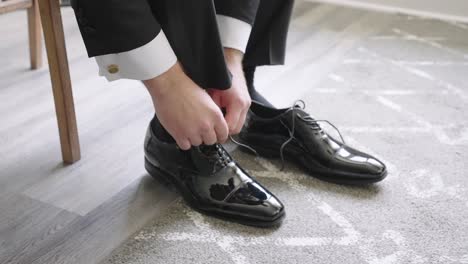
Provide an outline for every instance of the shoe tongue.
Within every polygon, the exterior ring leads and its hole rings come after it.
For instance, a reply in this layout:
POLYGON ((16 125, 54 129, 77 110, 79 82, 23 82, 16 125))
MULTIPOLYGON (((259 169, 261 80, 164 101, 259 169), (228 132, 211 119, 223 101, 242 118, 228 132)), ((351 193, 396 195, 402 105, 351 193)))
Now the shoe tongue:
POLYGON ((291 108, 287 110, 281 115, 282 117, 287 119, 287 120, 291 121, 291 118, 299 119, 299 117, 305 118, 307 117, 311 118, 309 114, 305 112, 302 108, 296 105, 294 108, 291 108))
POLYGON ((297 120, 302 122, 305 123, 312 128, 317 129, 322 129, 320 125, 316 122, 315 123, 315 119, 302 109, 300 108, 295 108, 294 115, 295 113, 295 118, 297 118, 297 120))
POLYGON ((304 118, 306 117, 314 119, 306 112, 298 105, 297 104, 294 108, 294 114, 304 118))

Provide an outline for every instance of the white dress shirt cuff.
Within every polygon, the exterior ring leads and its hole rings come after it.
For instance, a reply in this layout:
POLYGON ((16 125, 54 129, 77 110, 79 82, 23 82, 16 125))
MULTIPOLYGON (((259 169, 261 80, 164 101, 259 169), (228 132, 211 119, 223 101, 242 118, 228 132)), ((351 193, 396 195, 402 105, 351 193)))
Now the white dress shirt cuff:
POLYGON ((175 64, 177 59, 162 29, 159 34, 150 42, 142 46, 132 50, 120 53, 110 54, 95 57, 97 63, 99 67, 99 75, 106 77, 108 81, 112 81, 120 79, 148 80, 158 76, 165 72, 175 64))
POLYGON ((216 17, 220 35, 222 45, 224 47, 236 49, 244 53, 245 52, 250 35, 252 29, 251 25, 241 20, 231 17, 217 14, 216 17))

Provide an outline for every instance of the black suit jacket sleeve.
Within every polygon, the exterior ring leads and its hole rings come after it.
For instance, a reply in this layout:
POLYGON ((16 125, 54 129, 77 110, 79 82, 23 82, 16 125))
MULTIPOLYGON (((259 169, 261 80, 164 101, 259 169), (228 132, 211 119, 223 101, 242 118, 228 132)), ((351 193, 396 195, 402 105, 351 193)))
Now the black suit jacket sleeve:
POLYGON ((260 0, 214 0, 217 15, 218 14, 228 16, 241 20, 251 25, 254 23, 260 0))
POLYGON ((147 0, 130 0, 126 1, 106 0, 72 0, 71 2, 89 57, 123 52, 131 50, 144 45, 154 39, 159 33, 162 28, 154 16, 147 0))

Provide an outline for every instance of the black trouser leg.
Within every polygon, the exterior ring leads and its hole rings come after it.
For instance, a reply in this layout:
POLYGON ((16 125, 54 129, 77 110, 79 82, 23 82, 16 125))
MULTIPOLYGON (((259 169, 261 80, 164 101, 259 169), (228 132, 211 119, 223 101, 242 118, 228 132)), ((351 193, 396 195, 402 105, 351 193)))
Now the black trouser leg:
POLYGON ((286 41, 294 0, 261 0, 258 9, 244 58, 244 66, 279 65, 284 64, 286 44, 286 41))
POLYGON ((158 21, 178 59, 182 65, 186 74, 196 83, 203 88, 228 89, 231 85, 231 78, 225 63, 223 49, 219 35, 216 19, 216 12, 214 4, 212 0, 198 0, 194 1, 180 0, 149 0, 154 15, 158 21))
MULTIPOLYGON (((156 17, 169 40, 179 60, 190 77, 203 88, 218 88, 225 89, 230 87, 227 69, 223 60, 222 49, 215 21, 215 8, 212 1, 206 0, 193 2, 193 6, 184 0, 150 0, 150 4, 156 17)), ((293 0, 260 0, 253 25, 243 62, 250 94, 253 99, 271 106, 255 89, 253 83, 254 74, 256 66, 265 65, 278 65, 284 63, 287 32, 293 4, 293 0)), ((171 139, 168 134, 155 118, 153 127, 157 135, 165 139, 171 139)), ((249 13, 239 10, 238 15, 249 13)), ((235 15, 238 13, 232 12, 227 15, 235 15)))
POLYGON ((286 47, 286 41, 294 0, 261 0, 259 5, 249 41, 247 47, 243 62, 244 66, 244 71, 250 95, 252 99, 268 106, 273 107, 265 98, 256 91, 254 84, 254 80, 255 70, 257 66, 266 65, 280 65, 284 64, 286 47))

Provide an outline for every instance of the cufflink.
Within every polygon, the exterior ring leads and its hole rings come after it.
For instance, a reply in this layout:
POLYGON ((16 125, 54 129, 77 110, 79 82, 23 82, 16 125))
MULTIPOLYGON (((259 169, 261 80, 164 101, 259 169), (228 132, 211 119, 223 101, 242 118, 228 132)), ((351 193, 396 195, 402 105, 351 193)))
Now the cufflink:
POLYGON ((112 65, 108 65, 107 69, 110 74, 114 74, 118 72, 119 70, 119 69, 118 65, 114 64, 110 64, 112 65))

